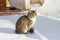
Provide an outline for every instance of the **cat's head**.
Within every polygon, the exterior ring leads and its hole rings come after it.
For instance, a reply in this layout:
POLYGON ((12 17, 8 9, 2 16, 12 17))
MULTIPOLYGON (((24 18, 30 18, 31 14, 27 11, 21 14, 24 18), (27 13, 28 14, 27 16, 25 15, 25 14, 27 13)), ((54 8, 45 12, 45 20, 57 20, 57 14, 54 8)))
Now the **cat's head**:
POLYGON ((33 18, 37 16, 37 14, 35 10, 30 10, 27 15, 29 18, 33 18))

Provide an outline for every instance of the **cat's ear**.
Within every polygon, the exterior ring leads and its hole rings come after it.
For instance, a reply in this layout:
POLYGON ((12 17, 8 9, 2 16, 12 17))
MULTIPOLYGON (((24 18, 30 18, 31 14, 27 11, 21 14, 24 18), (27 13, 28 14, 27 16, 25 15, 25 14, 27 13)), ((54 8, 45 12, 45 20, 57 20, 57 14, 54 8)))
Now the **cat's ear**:
POLYGON ((29 10, 28 12, 30 15, 31 11, 31 10, 29 10))
POLYGON ((29 13, 31 13, 31 10, 29 10, 29 13))
POLYGON ((35 10, 29 10, 29 13, 33 13, 37 11, 35 10))

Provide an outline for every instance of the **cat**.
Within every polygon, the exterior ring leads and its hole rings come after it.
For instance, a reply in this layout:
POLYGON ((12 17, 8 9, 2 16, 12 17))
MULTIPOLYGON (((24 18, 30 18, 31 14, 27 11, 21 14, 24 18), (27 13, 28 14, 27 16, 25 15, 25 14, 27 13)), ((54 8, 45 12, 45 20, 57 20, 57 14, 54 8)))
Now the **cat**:
POLYGON ((32 33, 34 32, 33 25, 34 25, 36 20, 37 14, 35 10, 30 10, 27 14, 27 15, 22 16, 17 20, 16 24, 16 28, 15 32, 19 34, 23 34, 32 33))

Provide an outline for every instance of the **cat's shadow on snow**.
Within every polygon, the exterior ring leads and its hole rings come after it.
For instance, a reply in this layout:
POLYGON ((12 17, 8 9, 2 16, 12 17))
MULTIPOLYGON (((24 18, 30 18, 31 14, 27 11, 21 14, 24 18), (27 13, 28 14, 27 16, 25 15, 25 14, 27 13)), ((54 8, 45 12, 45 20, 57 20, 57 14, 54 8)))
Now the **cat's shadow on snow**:
POLYGON ((38 36, 35 32, 31 34, 27 34, 26 37, 34 39, 40 39, 39 34, 38 36))
POLYGON ((15 33, 14 29, 8 28, 0 28, 0 33, 12 34, 16 34, 15 33))

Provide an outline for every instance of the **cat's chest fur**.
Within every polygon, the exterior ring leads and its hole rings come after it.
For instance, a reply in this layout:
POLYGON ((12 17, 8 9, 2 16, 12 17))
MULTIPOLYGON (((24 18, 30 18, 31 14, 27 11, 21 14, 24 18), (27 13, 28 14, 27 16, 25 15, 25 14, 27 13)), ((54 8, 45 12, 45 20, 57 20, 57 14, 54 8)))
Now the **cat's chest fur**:
POLYGON ((32 22, 33 23, 29 26, 31 27, 35 24, 36 20, 36 18, 31 18, 32 22))

